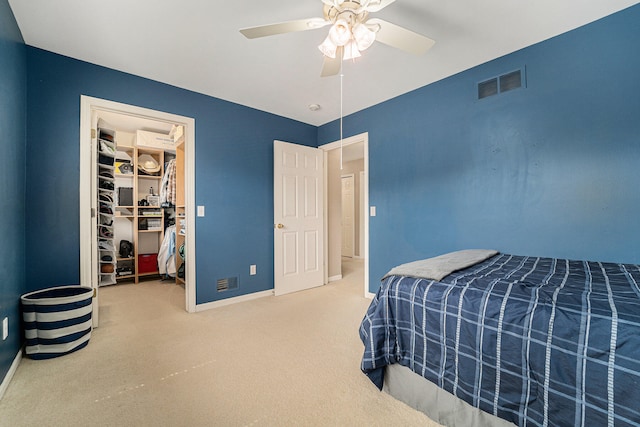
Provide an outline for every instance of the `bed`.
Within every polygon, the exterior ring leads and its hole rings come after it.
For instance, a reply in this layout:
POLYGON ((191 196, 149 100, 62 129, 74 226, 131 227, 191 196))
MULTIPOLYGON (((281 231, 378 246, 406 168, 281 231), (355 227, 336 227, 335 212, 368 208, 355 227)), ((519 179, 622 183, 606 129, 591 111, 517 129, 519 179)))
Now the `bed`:
POLYGON ((396 267, 387 274, 365 315, 359 330, 364 347, 361 369, 377 387, 388 391, 445 425, 596 426, 640 426, 640 265, 520 256, 480 250, 457 252, 396 267))

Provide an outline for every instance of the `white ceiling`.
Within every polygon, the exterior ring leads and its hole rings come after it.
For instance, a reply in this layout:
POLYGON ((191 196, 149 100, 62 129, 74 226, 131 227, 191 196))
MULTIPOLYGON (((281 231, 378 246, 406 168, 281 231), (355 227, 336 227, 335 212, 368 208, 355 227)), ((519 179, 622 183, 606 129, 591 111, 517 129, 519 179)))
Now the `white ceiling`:
MULTIPOLYGON (((81 60, 148 78, 315 125, 324 124, 340 117, 340 76, 321 78, 322 55, 316 47, 325 38, 328 27, 309 31, 248 40, 237 31, 242 28, 311 17, 322 17, 322 4, 320 0, 139 0, 9 0, 25 42, 29 45, 81 60), (308 105, 321 104, 320 111, 310 111, 308 105)), ((528 1, 506 0, 399 0, 373 15, 435 39, 436 45, 423 56, 417 57, 376 42, 357 61, 344 63, 344 115, 355 112, 530 45, 573 29, 635 4, 637 0, 546 0, 528 1)))

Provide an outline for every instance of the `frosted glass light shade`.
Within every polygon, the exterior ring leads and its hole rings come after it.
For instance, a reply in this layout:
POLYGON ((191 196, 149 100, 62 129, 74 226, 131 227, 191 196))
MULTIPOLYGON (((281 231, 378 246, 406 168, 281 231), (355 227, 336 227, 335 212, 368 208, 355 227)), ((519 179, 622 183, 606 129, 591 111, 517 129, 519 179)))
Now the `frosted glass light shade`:
POLYGON ((343 59, 346 60, 353 59, 357 58, 361 56, 360 52, 356 43, 354 40, 350 40, 345 46, 344 48, 344 52, 343 59))
POLYGON ((342 19, 338 19, 335 23, 331 28, 329 32, 329 37, 333 43, 337 46, 342 46, 346 45, 351 38, 351 32, 348 23, 342 19))
POLYGON ((326 56, 331 58, 335 58, 336 57, 336 53, 337 47, 331 40, 330 36, 327 36, 327 37, 322 44, 318 46, 319 50, 326 56))
POLYGON ((353 35, 356 41, 358 49, 361 51, 365 50, 372 45, 375 40, 375 32, 371 31, 362 23, 359 23, 354 26, 353 31, 353 35))

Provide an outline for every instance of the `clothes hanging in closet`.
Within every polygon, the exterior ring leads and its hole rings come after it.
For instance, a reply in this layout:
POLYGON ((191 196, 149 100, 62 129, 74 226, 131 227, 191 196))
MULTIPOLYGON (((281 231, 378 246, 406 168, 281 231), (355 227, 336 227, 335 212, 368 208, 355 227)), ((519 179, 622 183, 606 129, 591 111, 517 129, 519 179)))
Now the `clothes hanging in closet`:
POLYGON ((158 264, 159 274, 171 277, 175 277, 176 273, 175 257, 176 247, 176 238, 175 225, 167 227, 163 241, 158 254, 158 264))
POLYGON ((168 162, 166 166, 164 175, 161 183, 160 194, 160 202, 162 206, 175 206, 176 196, 176 166, 175 159, 173 159, 168 162))

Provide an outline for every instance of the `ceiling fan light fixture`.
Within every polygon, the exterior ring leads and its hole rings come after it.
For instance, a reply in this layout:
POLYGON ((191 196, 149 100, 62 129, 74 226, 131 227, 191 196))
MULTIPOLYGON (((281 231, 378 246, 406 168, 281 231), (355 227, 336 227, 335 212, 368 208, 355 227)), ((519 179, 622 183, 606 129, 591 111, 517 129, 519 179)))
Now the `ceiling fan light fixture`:
POLYGON ((330 36, 328 36, 323 42, 323 43, 318 46, 318 49, 326 56, 330 58, 334 58, 336 57, 336 53, 337 47, 332 41, 330 36))
POLYGON ((348 43, 352 36, 351 31, 347 22, 343 19, 338 19, 331 28, 329 32, 329 37, 333 43, 337 46, 343 46, 348 43))
POLYGON ((364 51, 372 45, 376 37, 375 32, 372 31, 363 24, 358 22, 353 28, 352 32, 356 42, 357 46, 360 51, 364 51))
POLYGON ((357 58, 361 56, 361 54, 355 41, 354 40, 350 40, 344 47, 344 54, 343 59, 345 60, 349 60, 357 58))

